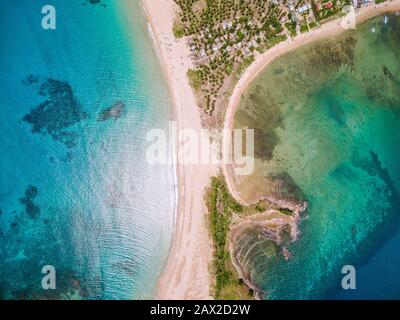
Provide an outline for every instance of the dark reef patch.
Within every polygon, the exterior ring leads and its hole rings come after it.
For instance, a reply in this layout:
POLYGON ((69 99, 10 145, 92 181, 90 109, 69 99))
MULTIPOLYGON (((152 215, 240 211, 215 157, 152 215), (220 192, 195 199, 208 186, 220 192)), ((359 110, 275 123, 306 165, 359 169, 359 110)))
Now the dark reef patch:
MULTIPOLYGON (((25 115, 22 120, 32 125, 32 133, 49 134, 55 140, 63 143, 69 148, 74 147, 77 134, 66 129, 89 117, 83 110, 80 104, 77 100, 70 85, 66 82, 53 79, 47 79, 39 86, 38 94, 48 98, 44 102, 33 108, 30 113, 25 115)), ((30 80, 26 80, 28 84, 37 83, 33 82, 29 75, 30 80)))
POLYGON ((279 138, 276 132, 276 129, 283 126, 283 119, 281 110, 279 108, 279 102, 271 95, 269 95, 269 88, 265 88, 260 85, 256 85, 245 97, 245 108, 238 110, 237 115, 243 127, 247 127, 254 128, 254 138, 258 143, 255 144, 255 157, 267 160, 271 160, 276 146, 279 142, 279 138), (255 108, 255 106, 263 106, 260 108, 255 108))
POLYGON ((37 187, 33 186, 28 186, 28 187, 25 192, 26 197, 33 198, 37 197, 38 191, 37 187))
POLYGON ((340 67, 344 65, 349 66, 352 70, 354 67, 354 50, 358 40, 354 37, 347 37, 338 41, 326 41, 319 43, 315 44, 312 55, 310 55, 310 66, 315 69, 321 69, 321 70, 333 68, 336 70, 340 67))
POLYGON ((306 196, 304 192, 296 183, 292 177, 288 172, 281 172, 277 174, 270 174, 269 178, 271 190, 271 194, 276 197, 293 201, 298 202, 302 202, 306 200, 306 196))
POLYGON ((41 210, 39 206, 38 206, 34 203, 34 199, 37 197, 38 191, 37 187, 31 185, 26 188, 24 197, 19 199, 20 203, 25 207, 25 211, 31 218, 35 218, 39 215, 41 210))
POLYGON ((98 114, 97 121, 101 122, 106 121, 110 119, 114 119, 115 120, 121 117, 123 114, 126 108, 125 104, 121 101, 118 101, 111 106, 104 109, 98 114))
MULTIPOLYGON (((321 102, 321 106, 325 109, 328 116, 331 119, 341 127, 345 127, 346 123, 346 114, 340 102, 335 95, 330 89, 330 84, 326 84, 320 89, 317 94, 317 99, 321 102)), ((338 81, 344 81, 343 79, 338 81)))
POLYGON ((370 149, 370 154, 374 168, 381 179, 383 180, 390 191, 390 195, 391 195, 390 199, 393 208, 397 208, 399 211, 400 207, 399 205, 400 203, 400 196, 397 191, 395 184, 393 180, 389 174, 388 170, 384 168, 379 160, 379 158, 378 154, 371 150, 370 149))
POLYGON ((394 75, 391 72, 388 68, 387 66, 383 66, 382 69, 384 76, 391 80, 392 81, 396 80, 395 79, 394 75))
MULTIPOLYGON (((94 5, 98 4, 99 5, 105 8, 107 7, 106 4, 102 3, 101 4, 101 0, 86 0, 87 3, 94 5)), ((84 5, 86 4, 85 2, 84 5)))
POLYGON ((23 78, 22 83, 23 83, 27 85, 31 85, 39 82, 39 76, 34 75, 31 75, 27 76, 24 80, 23 78))
POLYGON ((5 298, 11 300, 50 300, 81 299, 87 299, 89 295, 88 291, 84 283, 81 279, 77 277, 73 271, 69 270, 62 270, 57 273, 57 285, 56 289, 52 290, 44 290, 38 286, 33 286, 20 289, 13 291, 5 298))
MULTIPOLYGON (((275 148, 280 142, 277 128, 285 129, 284 115, 293 112, 298 112, 295 106, 310 106, 310 99, 315 98, 312 94, 314 87, 328 81, 337 81, 329 77, 343 67, 354 72, 355 64, 355 50, 358 40, 353 36, 348 36, 344 38, 335 38, 335 41, 327 40, 306 47, 297 55, 290 53, 282 58, 285 63, 279 61, 272 64, 268 70, 259 76, 258 80, 250 86, 235 116, 236 127, 241 128, 247 127, 254 129, 255 139, 255 157, 267 161, 272 160, 275 148)), ((330 90, 329 86, 322 88, 319 97, 326 95, 324 107, 332 120, 342 127, 347 123, 341 103, 330 90)))

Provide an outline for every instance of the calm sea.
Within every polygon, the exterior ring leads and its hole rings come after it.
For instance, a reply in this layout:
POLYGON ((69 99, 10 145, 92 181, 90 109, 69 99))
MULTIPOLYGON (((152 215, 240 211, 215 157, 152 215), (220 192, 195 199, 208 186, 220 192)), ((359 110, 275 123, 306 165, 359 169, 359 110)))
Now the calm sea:
POLYGON ((266 291, 266 297, 272 299, 349 299, 400 298, 400 164, 400 17, 391 14, 386 19, 382 16, 366 22, 355 30, 331 39, 318 42, 284 56, 267 68, 249 88, 237 114, 236 127, 255 127, 257 139, 256 153, 262 162, 258 172, 265 184, 265 191, 277 181, 286 188, 282 193, 307 200, 309 206, 300 223, 301 237, 288 247, 292 257, 286 262, 280 249, 256 235, 249 235, 242 244, 243 256, 254 282, 266 291), (345 291, 341 287, 343 265, 353 265, 356 269, 356 290, 345 291))
POLYGON ((175 213, 175 180, 173 166, 153 166, 146 163, 146 131, 155 128, 166 129, 171 115, 168 93, 152 45, 139 0, 128 16, 124 1, 101 0, 97 3, 85 0, 11 0, 0 2, 0 156, 0 298, 54 298, 123 299, 152 297, 156 282, 168 253, 175 213), (42 7, 50 2, 56 9, 56 30, 45 30, 41 28, 42 7), (43 265, 52 265, 56 268, 57 289, 44 291, 41 286, 43 265))

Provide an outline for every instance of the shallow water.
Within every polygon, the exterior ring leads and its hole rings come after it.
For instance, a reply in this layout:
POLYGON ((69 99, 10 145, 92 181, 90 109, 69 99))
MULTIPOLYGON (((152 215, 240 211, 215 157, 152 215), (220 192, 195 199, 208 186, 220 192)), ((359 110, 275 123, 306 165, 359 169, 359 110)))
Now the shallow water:
POLYGON ((279 251, 271 256, 271 242, 248 233, 241 244, 244 254, 248 254, 247 265, 254 282, 262 288, 269 299, 308 298, 400 298, 400 243, 399 239, 400 191, 400 168, 398 164, 400 137, 400 17, 389 16, 389 23, 383 24, 383 17, 376 18, 340 36, 315 43, 284 56, 265 69, 248 89, 236 115, 236 127, 250 126, 256 129, 256 153, 259 159, 257 175, 253 179, 261 180, 266 191, 284 179, 283 190, 274 191, 282 196, 307 199, 309 206, 300 224, 301 238, 289 246, 291 257, 287 263, 279 251), (341 287, 342 267, 349 264, 355 266, 357 271, 357 290, 344 291, 341 287), (250 246, 257 241, 261 242, 256 246, 250 246))
POLYGON ((122 1, 101 0, 97 5, 85 0, 51 1, 57 11, 57 30, 44 31, 41 27, 41 1, 12 0, 0 2, 0 71, 2 82, 0 89, 0 213, 0 297, 5 298, 55 298, 120 299, 152 297, 157 279, 167 255, 174 221, 175 201, 174 169, 170 166, 151 166, 145 162, 146 131, 153 128, 167 128, 170 117, 170 103, 159 65, 153 51, 146 24, 139 1, 132 20, 128 18, 122 1), (45 291, 41 289, 42 265, 55 265, 57 278, 57 289, 45 291))

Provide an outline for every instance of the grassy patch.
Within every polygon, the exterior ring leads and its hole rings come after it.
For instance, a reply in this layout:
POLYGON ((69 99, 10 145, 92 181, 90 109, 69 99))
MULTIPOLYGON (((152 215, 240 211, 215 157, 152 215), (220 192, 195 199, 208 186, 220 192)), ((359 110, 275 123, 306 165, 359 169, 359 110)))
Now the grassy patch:
POLYGON ((227 242, 229 230, 233 213, 241 213, 243 209, 242 205, 235 200, 228 192, 225 182, 222 177, 213 177, 211 181, 211 187, 208 194, 207 202, 209 213, 209 222, 210 230, 214 245, 214 255, 212 265, 212 270, 215 281, 213 290, 215 299, 247 299, 252 298, 251 293, 241 279, 239 279, 231 261, 227 242))
POLYGON ((254 294, 253 290, 248 288, 246 284, 240 279, 236 270, 233 266, 228 245, 228 239, 233 214, 242 218, 266 211, 272 209, 278 210, 282 213, 288 215, 293 215, 293 212, 288 209, 278 208, 272 203, 266 200, 262 200, 255 204, 247 206, 243 206, 235 200, 229 192, 223 176, 220 176, 211 178, 211 185, 206 196, 206 200, 209 216, 209 225, 214 247, 213 259, 211 268, 214 281, 213 292, 214 299, 230 300, 241 299, 252 299, 254 294))
POLYGON ((280 211, 280 212, 286 215, 288 215, 293 216, 293 212, 291 210, 284 208, 278 210, 280 211))
POLYGON ((286 29, 290 32, 291 37, 295 37, 297 35, 296 28, 296 22, 287 22, 285 25, 286 29))
POLYGON ((317 27, 318 26, 316 22, 311 22, 313 23, 309 23, 309 28, 312 29, 317 27))
POLYGON ((243 61, 239 66, 237 70, 236 78, 237 76, 238 80, 240 77, 244 72, 251 64, 251 63, 255 61, 255 60, 254 56, 252 56, 243 60, 243 61))
POLYGON ((179 39, 185 35, 185 30, 184 25, 177 21, 175 21, 173 25, 173 31, 175 38, 179 39))
POLYGON ((265 207, 261 204, 257 204, 255 207, 255 210, 258 212, 263 212, 265 211, 265 207))
POLYGON ((300 31, 301 33, 305 33, 309 31, 309 28, 307 24, 302 24, 300 27, 300 31))
POLYGON ((187 73, 187 75, 190 84, 193 89, 196 90, 200 89, 202 83, 201 72, 202 71, 198 70, 189 69, 187 73))

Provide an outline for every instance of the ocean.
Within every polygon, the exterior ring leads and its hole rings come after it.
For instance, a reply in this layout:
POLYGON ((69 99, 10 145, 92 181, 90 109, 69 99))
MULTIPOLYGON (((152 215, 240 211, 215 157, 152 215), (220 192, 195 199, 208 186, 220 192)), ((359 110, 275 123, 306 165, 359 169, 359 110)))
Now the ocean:
POLYGON ((56 8, 56 30, 43 30, 41 8, 50 1, 38 0, 0 1, 0 111, 0 285, 0 299, 140 299, 153 297, 157 280, 167 257, 175 218, 176 196, 175 169, 170 165, 151 165, 146 162, 146 132, 152 128, 167 129, 172 115, 168 93, 157 58, 153 50, 145 18, 139 0, 128 16, 124 1, 52 0, 51 4, 56 8), (56 290, 42 289, 42 268, 47 265, 55 266, 56 274, 56 290))
POLYGON ((308 201, 308 208, 302 217, 299 227, 301 234, 298 240, 289 245, 290 257, 286 263, 280 247, 267 238, 250 232, 239 245, 245 266, 255 284, 263 290, 267 299, 400 299, 400 167, 398 162, 400 149, 400 16, 388 15, 386 19, 380 16, 338 36, 313 43, 283 56, 267 67, 249 87, 243 98, 235 119, 235 127, 255 127, 257 166, 255 175, 249 178, 254 187, 253 193, 272 192, 276 196, 308 201), (354 266, 356 273, 356 289, 344 290, 341 285, 344 265, 354 266))

